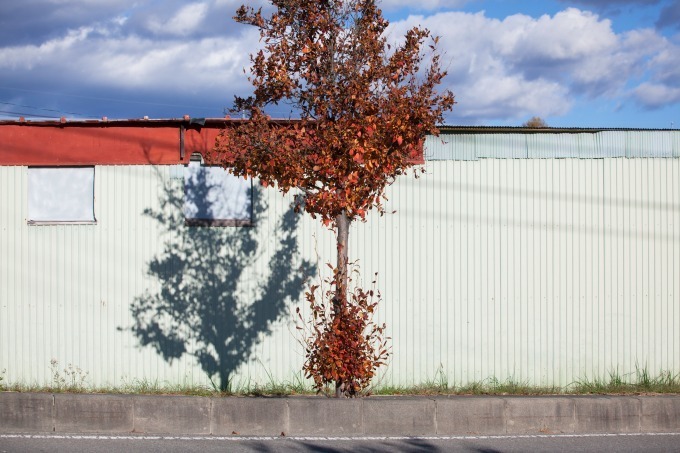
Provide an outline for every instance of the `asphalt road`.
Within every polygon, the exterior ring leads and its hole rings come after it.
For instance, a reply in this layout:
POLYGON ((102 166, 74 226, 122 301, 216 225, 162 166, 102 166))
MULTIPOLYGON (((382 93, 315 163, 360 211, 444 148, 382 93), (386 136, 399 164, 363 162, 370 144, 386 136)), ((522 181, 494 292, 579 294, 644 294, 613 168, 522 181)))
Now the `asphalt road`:
POLYGON ((155 453, 186 452, 197 452, 206 453, 227 451, 232 452, 318 452, 329 453, 350 451, 355 452, 503 452, 642 452, 680 452, 680 433, 670 434, 596 435, 488 436, 434 437, 410 438, 356 438, 340 437, 336 438, 242 437, 228 437, 134 436, 64 435, 0 435, 0 453, 45 452, 129 452, 134 451, 155 453))

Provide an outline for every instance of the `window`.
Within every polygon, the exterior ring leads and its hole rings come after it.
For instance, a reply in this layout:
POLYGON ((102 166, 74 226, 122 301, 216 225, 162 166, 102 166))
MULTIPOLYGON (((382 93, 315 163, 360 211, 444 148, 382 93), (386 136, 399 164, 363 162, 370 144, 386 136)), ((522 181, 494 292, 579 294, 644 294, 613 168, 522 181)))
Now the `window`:
POLYGON ((94 167, 28 167, 28 224, 77 223, 95 223, 94 208, 94 167))
POLYGON ((192 226, 252 226, 252 180, 236 177, 220 167, 204 166, 192 156, 192 160, 186 168, 184 173, 185 193, 184 208, 185 224, 192 226))

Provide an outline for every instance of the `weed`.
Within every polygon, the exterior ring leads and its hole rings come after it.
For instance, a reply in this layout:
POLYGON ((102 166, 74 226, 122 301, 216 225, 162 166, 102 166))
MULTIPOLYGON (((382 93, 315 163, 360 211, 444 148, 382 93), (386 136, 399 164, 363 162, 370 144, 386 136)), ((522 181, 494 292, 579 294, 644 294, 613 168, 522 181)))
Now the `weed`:
POLYGON ((489 393, 483 381, 472 381, 466 385, 458 388, 457 394, 470 394, 474 395, 487 394, 489 393))
POLYGON ((646 367, 642 368, 636 365, 636 370, 634 374, 634 379, 625 379, 634 373, 621 377, 617 372, 610 372, 608 380, 598 378, 578 380, 568 386, 568 393, 577 394, 628 394, 651 393, 680 393, 680 374, 674 374, 669 371, 660 371, 657 377, 652 377, 646 367))
POLYGON ((425 386, 436 389, 440 391, 447 391, 449 388, 449 384, 448 377, 444 370, 443 364, 440 364, 440 366, 435 374, 435 378, 431 381, 426 381, 424 384, 425 386))
POLYGON ((514 378, 510 377, 504 381, 501 381, 494 377, 489 380, 489 387, 492 394, 509 395, 545 394, 554 392, 554 389, 541 387, 532 387, 527 381, 516 381, 514 378))
POLYGON ((637 363, 636 365, 636 375, 637 385, 642 388, 646 390, 651 390, 655 383, 653 379, 650 377, 646 367, 641 369, 637 363))
POLYGON ((270 373, 266 372, 268 379, 266 383, 262 384, 255 382, 254 384, 250 379, 245 383, 240 383, 234 390, 234 394, 238 395, 253 396, 283 396, 296 395, 313 394, 317 392, 312 389, 311 385, 305 382, 300 373, 296 374, 292 381, 276 381, 270 373))
POLYGON ((123 386, 113 393, 136 394, 161 395, 174 395, 197 396, 212 396, 221 393, 206 386, 185 382, 181 384, 171 384, 167 382, 162 383, 157 380, 139 379, 134 379, 130 382, 125 382, 123 386))
POLYGON ((276 382, 271 373, 267 369, 261 361, 260 362, 267 376, 268 380, 267 384, 265 384, 264 388, 260 389, 256 387, 255 391, 264 391, 276 396, 281 396, 289 394, 289 384, 286 382, 276 382))
POLYGON ((289 388, 292 392, 292 394, 306 394, 311 392, 312 390, 309 385, 305 383, 302 373, 298 373, 293 377, 293 381, 290 384, 289 388))
POLYGON ((410 394, 427 395, 435 395, 452 393, 449 384, 448 377, 445 372, 442 364, 435 373, 433 378, 427 378, 423 383, 414 386, 384 385, 375 385, 371 387, 367 394, 386 395, 406 395, 410 394))
POLYGON ((59 362, 55 359, 51 359, 50 365, 53 383, 56 391, 81 392, 85 391, 85 382, 89 373, 69 363, 63 370, 63 376, 59 369, 59 362))

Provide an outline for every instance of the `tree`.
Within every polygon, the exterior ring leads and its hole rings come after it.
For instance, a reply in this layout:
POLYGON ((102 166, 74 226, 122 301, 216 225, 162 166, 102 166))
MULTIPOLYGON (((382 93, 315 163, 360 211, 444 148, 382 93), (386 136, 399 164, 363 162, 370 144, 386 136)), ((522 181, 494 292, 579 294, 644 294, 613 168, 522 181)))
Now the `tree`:
POLYGON ((454 105, 454 96, 449 90, 439 94, 436 89, 446 74, 436 51, 437 37, 432 37, 427 29, 413 28, 407 32, 402 43, 393 47, 386 42, 385 31, 388 24, 374 0, 271 0, 275 11, 267 18, 260 9, 244 6, 238 9, 235 21, 259 27, 263 49, 251 56, 250 81, 255 89, 252 97, 235 99, 234 110, 247 113, 248 120, 224 130, 218 138, 215 149, 215 158, 237 176, 257 177, 264 186, 275 185, 284 193, 297 188, 302 192, 297 210, 302 209, 335 230, 337 239, 337 262, 334 273, 333 312, 340 317, 348 300, 348 242, 350 224, 356 220, 364 220, 369 209, 376 208, 382 213, 386 187, 408 170, 421 155, 425 136, 438 134, 437 125, 454 105), (300 113, 297 121, 274 121, 266 114, 266 107, 286 102, 300 113), (429 53, 422 51, 429 39, 429 53))
POLYGON ((544 128, 549 127, 547 123, 541 118, 537 116, 535 116, 523 123, 523 127, 534 128, 544 128))

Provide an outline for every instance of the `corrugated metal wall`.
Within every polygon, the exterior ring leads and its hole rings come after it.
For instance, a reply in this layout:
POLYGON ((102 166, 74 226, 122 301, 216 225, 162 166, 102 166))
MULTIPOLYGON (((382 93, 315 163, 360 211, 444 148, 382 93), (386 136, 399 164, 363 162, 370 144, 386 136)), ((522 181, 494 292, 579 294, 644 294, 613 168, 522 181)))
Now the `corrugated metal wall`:
POLYGON ((367 267, 385 269, 388 306, 394 303, 387 316, 394 333, 395 359, 389 372, 395 380, 418 381, 428 370, 431 374, 441 364, 451 381, 464 382, 495 376, 501 379, 508 377, 539 383, 568 383, 578 378, 606 375, 609 371, 632 372, 637 364, 652 371, 680 368, 680 223, 680 159, 490 159, 476 161, 441 161, 428 163, 428 174, 419 181, 397 184, 392 195, 400 211, 386 228, 404 248, 387 252, 384 260, 367 267))
POLYGON ((617 130, 591 131, 585 130, 569 133, 559 129, 530 133, 527 129, 507 128, 505 133, 471 133, 443 134, 439 137, 428 136, 426 140, 426 160, 475 160, 485 158, 528 158, 532 159, 551 158, 615 158, 619 157, 638 158, 680 157, 680 134, 674 130, 617 130))
MULTIPOLYGON (((349 256, 360 261, 365 281, 376 271, 384 300, 378 319, 387 322, 394 353, 383 379, 383 383, 421 383, 441 369, 451 382, 464 383, 489 377, 522 379, 538 384, 567 384, 577 378, 633 372, 637 363, 654 374, 661 369, 680 370, 680 158, 530 159, 479 159, 427 161, 425 176, 401 178, 389 191, 389 209, 397 214, 371 215, 367 223, 352 225, 349 256)), ((191 274, 167 256, 191 258, 191 252, 212 243, 231 244, 235 229, 186 229, 181 222, 181 207, 166 201, 183 193, 176 167, 104 166, 95 168, 95 225, 27 226, 27 168, 0 166, 0 370, 6 369, 8 381, 50 382, 50 359, 87 370, 90 384, 117 385, 137 379, 177 382, 207 382, 206 374, 191 355, 168 361, 128 329, 137 321, 130 308, 140 301, 150 301, 179 271, 188 275, 177 290, 204 296, 203 288, 219 279, 206 270, 241 265, 238 307, 263 298, 274 255, 286 258, 277 262, 292 274, 302 267, 334 260, 333 236, 306 216, 299 217, 294 239, 286 235, 294 221, 285 217, 290 200, 272 189, 258 189, 267 208, 257 213, 257 227, 247 236, 258 252, 211 261, 204 251, 198 273, 191 274), (282 236, 287 238, 294 255, 279 255, 282 236)), ((254 335, 259 341, 235 375, 235 382, 293 379, 304 359, 292 317, 263 311, 255 314, 277 320, 254 335)), ((483 153, 493 158, 494 144, 483 153)), ((486 135, 483 140, 500 140, 486 135)))

